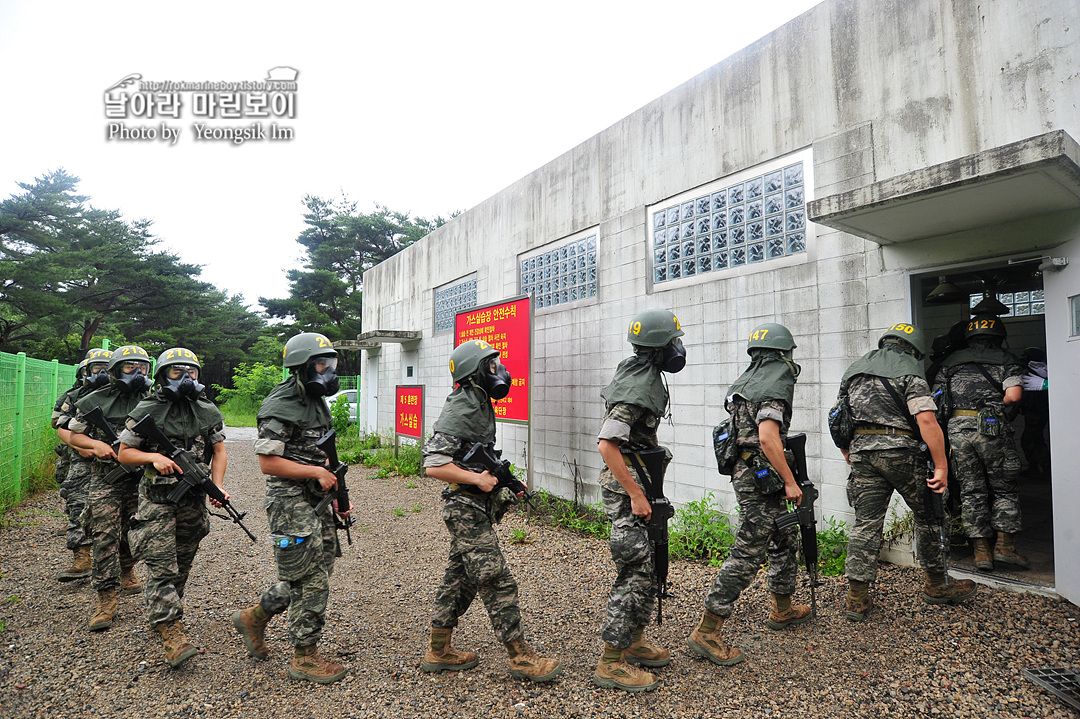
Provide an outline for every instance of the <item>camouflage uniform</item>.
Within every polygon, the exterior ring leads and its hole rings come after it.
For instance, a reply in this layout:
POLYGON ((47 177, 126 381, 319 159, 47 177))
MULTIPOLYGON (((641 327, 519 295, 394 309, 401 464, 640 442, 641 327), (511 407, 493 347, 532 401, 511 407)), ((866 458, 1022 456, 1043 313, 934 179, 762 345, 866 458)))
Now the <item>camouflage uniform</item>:
MULTIPOLYGON (((115 461, 95 458, 90 460, 90 472, 88 492, 88 503, 83 513, 83 521, 92 528, 93 542, 92 587, 99 592, 119 588, 121 573, 127 573, 136 563, 129 546, 128 534, 129 519, 136 511, 140 470, 129 470, 115 461)), ((83 415, 97 406, 92 399, 96 393, 92 393, 83 399, 92 398, 87 405, 81 400, 74 419, 69 422, 68 429, 74 433, 86 434, 97 440, 108 443, 99 430, 86 422, 83 415)), ((105 418, 116 432, 122 431, 125 414, 141 400, 141 394, 130 395, 130 407, 124 402, 115 403, 112 411, 118 413, 105 418)), ((98 392, 116 391, 115 388, 105 388, 98 392)))
MULTIPOLYGON (((797 525, 782 531, 776 528, 775 520, 788 512, 782 490, 769 495, 761 494, 755 483, 755 462, 766 461, 760 447, 758 423, 767 419, 780 423, 780 437, 786 438, 791 419, 791 407, 785 401, 772 399, 753 404, 738 396, 726 402, 726 408, 733 417, 741 453, 731 480, 739 505, 739 525, 733 547, 705 598, 705 607, 709 612, 723 618, 731 616, 733 602, 754 579, 767 557, 769 590, 776 595, 793 595, 796 587, 798 534, 797 525)), ((786 450, 785 456, 790 467, 794 464, 793 454, 786 450)))
MULTIPOLYGON (((84 522, 84 515, 88 501, 91 467, 91 460, 82 456, 74 449, 64 444, 61 448, 61 454, 56 465, 56 474, 60 489, 60 497, 65 500, 65 510, 68 519, 66 533, 66 548, 72 550, 92 544, 92 535, 88 522, 84 522)), ((55 404, 51 422, 54 429, 69 429, 69 423, 76 413, 74 404, 81 394, 81 388, 73 388, 61 395, 55 404)))
POLYGON ((960 485, 962 513, 965 533, 972 538, 995 537, 995 531, 1014 533, 1021 531, 1021 517, 1018 494, 1018 477, 1021 467, 1021 460, 1015 446, 1014 429, 1004 418, 1003 394, 1005 390, 1022 384, 1023 369, 1017 362, 1002 365, 966 363, 945 368, 940 375, 934 390, 951 393, 953 413, 948 422, 948 435, 951 448, 950 459, 960 485), (957 412, 972 413, 985 406, 994 409, 999 419, 1000 436, 980 435, 978 417, 957 412), (983 368, 994 381, 993 386, 978 368, 983 368))
MULTIPOLYGON (((178 503, 169 502, 167 498, 179 480, 177 474, 167 475, 159 474, 152 463, 144 465, 142 478, 138 485, 138 509, 129 536, 133 554, 147 566, 147 575, 144 588, 150 626, 165 624, 183 619, 182 600, 192 563, 201 541, 210 531, 209 517, 204 492, 190 489, 178 503)), ((224 441, 223 427, 219 424, 206 434, 190 437, 168 436, 175 446, 189 449, 202 465, 201 469, 209 474, 207 464, 213 453, 212 445, 224 441)), ((162 452, 156 444, 131 430, 136 421, 129 418, 120 438, 122 443, 145 452, 162 452)))
MULTIPOLYGON (((290 595, 289 612, 289 644, 295 647, 307 647, 317 644, 322 634, 329 595, 329 583, 338 549, 332 506, 328 505, 320 516, 314 512, 323 495, 316 481, 266 476, 267 489, 264 504, 271 534, 289 539, 284 548, 276 541, 274 551, 279 581, 288 583, 290 595)), ((315 444, 331 427, 330 423, 304 428, 273 417, 258 420, 259 439, 255 443, 255 454, 281 457, 304 465, 325 466, 328 457, 315 444)))
MULTIPOLYGON (((511 501, 505 489, 482 496, 482 490, 459 490, 457 485, 452 484, 441 493, 444 499, 443 520, 451 536, 449 562, 435 596, 435 609, 430 620, 434 629, 448 629, 457 626, 459 617, 465 613, 478 593, 486 607, 494 632, 504 645, 522 638, 523 632, 518 599, 518 587, 504 559, 492 522, 498 521, 511 501)), ((465 465, 460 460, 473 445, 455 436, 436 431, 423 447, 424 467, 438 467, 452 462, 471 471, 483 471, 482 465, 465 465)))
POLYGON ((899 492, 913 513, 918 556, 922 568, 928 572, 944 572, 937 522, 927 500, 927 472, 926 455, 920 448, 921 439, 912 435, 911 424, 881 382, 888 382, 906 402, 905 410, 912 415, 937 409, 923 377, 912 375, 892 379, 860 374, 851 378, 848 388, 849 402, 856 430, 849 449, 850 473, 847 488, 848 501, 855 512, 855 523, 851 530, 847 549, 846 572, 848 579, 866 583, 875 582, 885 519, 894 490, 899 492), (860 434, 859 429, 895 431, 900 434, 860 434))
MULTIPOLYGON (((606 465, 598 478, 604 511, 611 521, 610 552, 618 572, 610 594, 602 639, 613 647, 623 650, 631 645, 633 631, 650 623, 654 605, 653 552, 645 519, 632 514, 630 497, 606 465)), ((616 442, 622 451, 637 452, 658 447, 657 430, 661 419, 648 410, 634 404, 618 403, 611 406, 605 415, 598 439, 616 442)), ((645 490, 635 468, 630 467, 630 475, 644 494, 645 490)), ((649 475, 650 485, 654 479, 649 475)))

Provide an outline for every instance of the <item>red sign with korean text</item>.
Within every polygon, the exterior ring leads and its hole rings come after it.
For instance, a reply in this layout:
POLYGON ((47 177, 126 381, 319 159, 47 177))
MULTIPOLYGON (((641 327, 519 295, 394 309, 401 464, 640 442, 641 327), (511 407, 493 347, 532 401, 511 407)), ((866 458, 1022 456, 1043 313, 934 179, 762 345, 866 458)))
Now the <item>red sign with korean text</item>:
POLYGON ((457 314, 455 320, 455 347, 463 342, 471 340, 484 340, 500 351, 500 361, 508 370, 512 379, 510 392, 506 398, 493 402, 497 421, 529 422, 529 386, 531 355, 530 298, 525 297, 484 307, 472 309, 457 314))
POLYGON ((398 385, 396 389, 395 414, 395 432, 400 435, 422 440, 423 424, 423 386, 402 386, 398 385))

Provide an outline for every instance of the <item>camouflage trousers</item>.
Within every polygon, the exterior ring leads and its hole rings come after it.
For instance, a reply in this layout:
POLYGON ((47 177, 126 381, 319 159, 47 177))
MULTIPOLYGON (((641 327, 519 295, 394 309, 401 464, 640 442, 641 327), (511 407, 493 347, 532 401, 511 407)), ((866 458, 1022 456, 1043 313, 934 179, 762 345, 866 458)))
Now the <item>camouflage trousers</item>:
POLYGON ((725 618, 730 616, 734 601, 753 580, 767 559, 769 564, 767 575, 770 591, 776 594, 793 595, 796 588, 797 571, 798 526, 792 527, 785 531, 778 530, 774 521, 788 512, 782 491, 771 495, 763 495, 756 489, 754 472, 741 458, 736 464, 732 480, 739 506, 739 524, 734 544, 705 598, 705 607, 709 612, 725 618))
POLYGON ((134 556, 146 565, 147 576, 144 586, 148 621, 151 626, 182 619, 183 613, 182 600, 192 564, 202 538, 208 534, 210 529, 205 496, 200 490, 189 490, 178 503, 169 502, 167 497, 176 484, 150 484, 145 478, 139 485, 138 514, 129 535, 134 556))
POLYGON ((136 512, 140 474, 127 471, 118 464, 93 461, 89 484, 89 501, 82 517, 87 518, 93 534, 92 587, 98 591, 119 588, 121 574, 136 563, 130 550, 127 536, 129 518, 136 512))
POLYGON ((316 498, 301 487, 297 487, 297 494, 268 496, 264 504, 271 533, 277 538, 287 538, 286 542, 276 541, 274 551, 278 580, 289 584, 288 632, 290 645, 298 648, 317 644, 322 635, 329 595, 329 580, 332 575, 338 546, 331 509, 327 508, 321 518, 315 511, 316 498))
POLYGON ((911 510, 914 518, 917 553, 920 564, 925 571, 944 572, 938 525, 928 501, 926 480, 927 470, 925 454, 914 448, 854 452, 850 454, 851 469, 847 486, 848 502, 855 512, 855 521, 850 533, 845 568, 847 579, 870 583, 876 580, 885 519, 894 491, 898 492, 911 510))
MULTIPOLYGON (((60 487, 60 497, 65 500, 65 511, 67 516, 66 541, 66 549, 73 550, 92 543, 92 536, 88 518, 85 514, 89 498, 90 478, 92 470, 90 461, 77 455, 67 465, 65 477, 60 487)), ((74 450, 67 450, 74 454, 74 450)))
POLYGON ((485 511, 469 503, 466 498, 455 498, 445 500, 443 518, 451 537, 449 560, 442 581, 435 594, 435 607, 431 620, 432 628, 452 628, 458 624, 458 618, 465 613, 478 593, 489 615, 493 630, 500 641, 507 644, 524 636, 518 600, 518 588, 501 551, 497 536, 485 511))
POLYGON ((651 620, 654 602, 653 549, 649 538, 647 525, 643 519, 632 514, 630 496, 602 488, 601 497, 605 513, 611 521, 610 550, 617 574, 609 596, 606 619, 601 638, 615 648, 624 649, 630 646, 634 629, 648 625, 651 620))
POLYGON ((1007 425, 1000 436, 980 435, 977 428, 978 420, 972 417, 954 417, 949 421, 950 463, 959 483, 964 530, 969 538, 987 538, 995 536, 995 531, 1014 533, 1022 530, 1018 491, 1018 477, 1021 466, 1020 456, 1015 447, 1013 430, 1007 425))

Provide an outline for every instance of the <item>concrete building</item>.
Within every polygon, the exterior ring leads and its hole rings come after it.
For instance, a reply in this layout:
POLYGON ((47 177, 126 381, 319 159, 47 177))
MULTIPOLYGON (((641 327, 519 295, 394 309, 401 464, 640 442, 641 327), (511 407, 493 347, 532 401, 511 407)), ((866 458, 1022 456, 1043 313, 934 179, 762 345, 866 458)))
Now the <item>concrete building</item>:
POLYGON ((498 438, 508 458, 524 465, 531 432, 532 483, 562 495, 594 497, 601 464, 594 439, 604 410, 598 394, 629 349, 625 337, 629 317, 646 307, 670 308, 682 320, 690 364, 670 380, 673 427, 665 423, 660 438, 675 453, 667 483, 677 504, 711 493, 729 513, 735 505, 728 478, 717 475, 710 447, 710 429, 723 418, 723 392, 747 364, 746 337, 759 322, 780 321, 794 332, 801 366, 792 429, 808 433, 809 471, 821 489, 820 515, 851 521, 845 490, 847 467, 828 437, 826 418, 843 370, 895 322, 911 321, 933 337, 968 316, 969 307, 986 293, 1006 302, 1012 348, 1046 347, 1051 371, 1053 482, 1024 483, 1025 507, 1033 510, 1020 546, 1044 553, 1041 583, 1080 603, 1080 533, 1065 514, 1080 501, 1074 442, 1080 386, 1080 145, 1080 6, 1073 0, 988 0, 984 2, 828 0, 521 179, 366 274, 363 324, 365 345, 361 412, 367 432, 393 432, 393 385, 425 384, 429 428, 452 386, 445 362, 454 344, 453 311, 532 293, 534 312, 531 428, 501 423, 498 438), (950 291, 925 299, 942 283, 950 291))

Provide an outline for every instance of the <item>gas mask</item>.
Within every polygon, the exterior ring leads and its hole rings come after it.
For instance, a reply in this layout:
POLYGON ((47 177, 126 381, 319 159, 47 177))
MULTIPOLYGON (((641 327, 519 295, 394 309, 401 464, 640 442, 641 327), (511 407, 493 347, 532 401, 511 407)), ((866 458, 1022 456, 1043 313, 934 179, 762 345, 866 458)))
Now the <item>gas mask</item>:
POLYGON ((304 389, 306 393, 313 397, 320 397, 332 395, 338 392, 340 383, 336 371, 337 357, 323 357, 311 358, 307 363, 305 371, 304 389), (320 373, 317 368, 321 364, 325 366, 320 373))
POLYGON ((108 385, 109 381, 109 375, 107 366, 102 366, 102 368, 96 372, 87 374, 83 379, 84 386, 88 391, 92 391, 108 385))
POLYGON ((662 371, 670 373, 676 373, 682 370, 686 364, 686 350, 683 344, 679 338, 675 338, 674 340, 663 348, 663 354, 661 366, 662 371))
POLYGON ((121 371, 116 378, 122 393, 126 394, 130 394, 142 392, 150 388, 151 383, 144 372, 140 362, 140 367, 130 372, 125 372, 121 371))
POLYGON ((161 379, 162 392, 167 399, 174 400, 185 398, 193 400, 198 398, 205 389, 205 385, 200 383, 190 375, 188 366, 180 365, 175 365, 166 369, 161 379), (172 367, 177 367, 183 369, 182 375, 174 379, 167 376, 172 367))
POLYGON ((512 379, 508 370, 500 363, 496 360, 492 360, 489 365, 489 371, 479 371, 480 384, 491 399, 500 400, 506 397, 510 390, 512 379))

